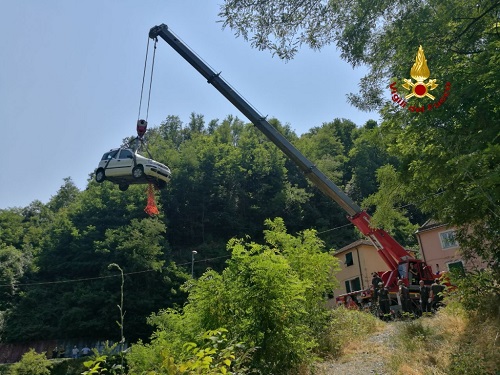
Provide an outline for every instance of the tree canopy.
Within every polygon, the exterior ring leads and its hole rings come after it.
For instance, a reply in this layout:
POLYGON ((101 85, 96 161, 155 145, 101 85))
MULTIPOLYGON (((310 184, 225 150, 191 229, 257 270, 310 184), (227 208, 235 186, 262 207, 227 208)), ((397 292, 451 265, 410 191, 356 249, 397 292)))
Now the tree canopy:
MULTIPOLYGON (((160 215, 150 218, 144 211, 146 200, 146 186, 134 185, 123 193, 111 182, 97 183, 91 174, 86 190, 80 192, 68 177, 46 205, 36 201, 26 207, 0 210, 0 313, 4 323, 0 330, 1 339, 8 341, 72 337, 116 338, 119 332, 116 322, 119 316, 117 305, 120 298, 120 273, 107 267, 114 262, 124 271, 124 308, 125 312, 124 333, 127 339, 147 338, 152 329, 146 324, 146 317, 153 311, 183 305, 186 295, 180 287, 193 271, 197 277, 207 269, 222 272, 230 255, 226 247, 230 239, 250 236, 258 243, 266 240, 262 230, 265 221, 280 216, 291 234, 314 229, 328 248, 339 248, 357 239, 359 235, 345 217, 343 210, 317 190, 284 154, 252 125, 230 116, 222 121, 213 120, 206 123, 202 115, 193 114, 186 125, 177 116, 169 116, 157 127, 151 127, 146 135, 149 149, 156 159, 168 165, 174 174, 166 189, 155 192, 160 215), (192 251, 197 251, 196 262, 191 263, 192 251)), ((273 125, 298 145, 341 186, 349 185, 361 200, 376 188, 375 169, 387 160, 383 155, 371 164, 375 168, 362 179, 352 180, 356 167, 349 162, 350 153, 363 148, 358 140, 378 127, 374 125, 359 128, 348 120, 335 119, 324 123, 299 137, 276 119, 270 119, 273 125), (362 187, 369 182, 370 189, 362 187)), ((283 236, 274 240, 276 244, 285 240, 283 236)), ((316 246, 311 239, 303 245, 316 246)), ((316 280, 313 287, 320 287, 322 283, 316 280)))
POLYGON ((500 127, 500 92, 496 87, 500 79, 500 28, 499 16, 500 2, 493 0, 471 2, 466 0, 392 1, 288 1, 282 0, 260 1, 244 1, 226 0, 221 6, 219 15, 224 25, 259 49, 268 50, 284 59, 292 59, 303 44, 318 50, 332 43, 340 50, 341 56, 354 66, 365 65, 370 71, 360 82, 360 92, 351 94, 350 101, 361 110, 379 110, 383 120, 379 131, 389 155, 396 158, 398 162, 391 179, 386 178, 378 197, 371 200, 371 204, 378 204, 380 217, 394 215, 382 208, 411 203, 442 222, 457 226, 465 254, 478 254, 498 265, 500 261, 499 239, 500 217, 500 127), (404 79, 409 78, 419 46, 423 46, 427 65, 430 69, 429 78, 436 79, 435 99, 407 97, 408 104, 403 108, 391 99, 393 89, 402 97, 405 90, 404 79), (393 189, 398 189, 398 194, 393 194, 393 189), (392 197, 392 202, 383 204, 392 197))

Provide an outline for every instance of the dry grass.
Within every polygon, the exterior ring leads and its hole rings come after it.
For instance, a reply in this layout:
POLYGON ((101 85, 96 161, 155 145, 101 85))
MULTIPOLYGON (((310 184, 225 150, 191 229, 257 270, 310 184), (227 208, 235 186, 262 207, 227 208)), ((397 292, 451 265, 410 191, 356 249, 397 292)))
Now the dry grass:
POLYGON ((500 317, 491 315, 466 312, 460 304, 452 302, 433 316, 402 322, 385 323, 367 314, 341 309, 335 312, 323 349, 333 358, 317 365, 315 374, 342 375, 380 374, 409 375, 500 375, 500 317))
POLYGON ((386 330, 387 328, 387 324, 379 320, 373 323, 374 324, 370 332, 365 335, 361 336, 351 337, 344 345, 341 351, 340 355, 342 356, 341 361, 347 361, 350 357, 355 356, 360 354, 358 353, 369 353, 381 357, 387 357, 387 348, 383 345, 379 345, 379 343, 375 343, 378 337, 378 334, 386 330), (369 338, 367 339, 368 334, 369 338))
POLYGON ((376 318, 371 314, 354 310, 350 310, 343 308, 338 308, 332 311, 332 318, 329 329, 322 343, 323 349, 330 356, 337 358, 347 355, 354 352, 359 352, 360 346, 366 344, 366 337, 384 329, 385 323, 376 318))
POLYGON ((401 324, 397 337, 397 349, 392 354, 389 362, 391 370, 394 374, 433 375, 495 374, 500 368, 499 344, 500 326, 496 320, 481 318, 473 315, 469 317, 459 306, 450 306, 431 317, 401 324))

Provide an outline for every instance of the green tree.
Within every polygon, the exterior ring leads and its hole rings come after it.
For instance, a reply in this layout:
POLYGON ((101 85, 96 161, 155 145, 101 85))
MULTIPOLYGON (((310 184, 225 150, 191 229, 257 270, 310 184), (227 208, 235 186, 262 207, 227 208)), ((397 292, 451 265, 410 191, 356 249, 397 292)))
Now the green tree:
POLYGON ((497 267, 500 262, 499 242, 500 192, 498 188, 500 178, 499 113, 500 91, 494 88, 500 77, 500 45, 498 12, 500 5, 496 0, 473 2, 463 0, 397 1, 382 0, 377 2, 353 1, 306 2, 277 0, 246 2, 227 0, 221 7, 220 15, 225 25, 260 49, 268 49, 286 59, 292 58, 302 44, 318 49, 333 42, 340 49, 342 57, 355 66, 363 64, 369 67, 369 73, 360 81, 360 93, 351 95, 350 101, 360 109, 380 110, 383 120, 381 128, 389 153, 400 160, 395 175, 402 187, 400 197, 406 203, 412 203, 425 213, 441 221, 458 227, 463 250, 468 255, 478 254, 497 267), (423 45, 432 78, 437 79, 436 101, 432 102, 426 97, 415 99, 404 110, 386 98, 389 94, 388 86, 399 79, 395 87, 401 94, 405 90, 401 85, 402 79, 408 77, 419 45, 423 45), (413 113, 407 109, 411 106, 425 109, 422 113, 413 113), (447 100, 442 104, 440 98, 447 100))
POLYGON ((18 250, 12 246, 6 246, 0 243, 0 311, 4 310, 9 307, 17 290, 16 284, 19 282, 26 271, 27 267, 30 263, 28 257, 25 256, 22 251, 18 250))
MULTIPOLYGON (((356 126, 351 121, 343 119, 336 119, 331 122, 323 124, 319 127, 315 127, 300 137, 295 143, 298 149, 341 189, 345 189, 352 175, 352 168, 349 162, 348 155, 357 136, 356 126)), ((339 207, 337 203, 323 194, 306 179, 301 172, 300 179, 296 181, 299 187, 307 187, 307 192, 313 193, 304 209, 302 227, 315 228, 322 234, 322 238, 331 246, 338 248, 342 247, 355 240, 357 236, 353 227, 349 225, 343 209, 339 207)), ((296 166, 290 166, 290 170, 297 170, 296 166)))
POLYGON ((22 243, 22 239, 24 234, 25 229, 23 223, 23 217, 19 209, 4 209, 0 211, 0 225, 1 229, 0 236, 0 243, 4 243, 7 245, 11 245, 17 247, 21 247, 22 243))
MULTIPOLYGON (((346 157, 345 145, 341 140, 338 133, 343 129, 341 127, 343 122, 338 119, 330 123, 325 123, 320 127, 314 127, 308 132, 302 135, 298 141, 297 146, 306 157, 315 162, 317 166, 326 176, 339 185, 343 185, 344 171, 345 164, 347 160, 346 157)), ((351 122, 349 122, 354 129, 355 125, 351 122)))
MULTIPOLYGON (((126 194, 120 192, 113 183, 98 184, 90 180, 88 188, 55 212, 37 204, 22 210, 25 215, 21 221, 27 229, 22 244, 22 256, 11 248, 2 248, 1 253, 9 255, 9 262, 3 262, 6 271, 20 268, 19 261, 25 261, 22 278, 15 275, 16 281, 25 281, 21 286, 14 285, 15 295, 3 296, 10 304, 5 316, 6 321, 2 331, 6 340, 77 337, 116 339, 118 332, 116 325, 118 314, 116 307, 120 300, 120 284, 116 273, 107 269, 107 264, 116 263, 124 268, 126 275, 125 288, 127 295, 125 302, 129 317, 126 321, 127 339, 147 338, 151 332, 144 319, 153 311, 171 306, 184 300, 183 294, 178 292, 179 286, 187 276, 173 264, 166 237, 166 226, 161 219, 147 217, 143 210, 146 200, 145 186, 132 186, 126 194), (29 252, 30 246, 38 250, 29 252), (40 237, 34 242, 38 233, 40 237)), ((10 281, 15 274, 9 273, 10 281)))
POLYGON ((64 184, 60 188, 56 195, 51 197, 50 202, 49 200, 48 206, 51 210, 55 212, 61 209, 70 205, 77 197, 80 191, 73 182, 70 177, 64 178, 64 184))
MULTIPOLYGON (((164 203, 172 235, 168 237, 174 252, 181 247, 199 250, 216 258, 220 256, 229 238, 246 234, 257 236, 260 231, 260 224, 266 218, 275 214, 277 210, 284 206, 285 196, 283 192, 286 180, 285 158, 279 150, 251 125, 245 124, 239 119, 229 116, 209 133, 192 132, 191 137, 182 142, 172 159, 174 163, 171 165, 174 177, 168 187, 168 200, 164 203)), ((219 265, 213 264, 217 269, 221 269, 222 261, 219 265)), ((291 196, 287 205, 293 205, 291 196)))
MULTIPOLYGON (((299 364, 308 362, 313 349, 318 345, 318 327, 326 324, 326 310, 325 297, 335 286, 334 273, 338 266, 337 259, 324 251, 324 243, 317 238, 315 231, 307 231, 296 237, 288 234, 282 220, 266 220, 265 245, 240 239, 229 240, 228 247, 232 256, 224 270, 220 274, 210 269, 198 281, 190 281, 186 286, 189 292, 188 302, 181 312, 169 310, 154 316, 149 320, 160 328, 154 338, 169 338, 161 341, 166 352, 178 357, 182 354, 180 350, 186 341, 195 341, 198 334, 214 327, 227 327, 230 337, 242 342, 248 347, 257 347, 252 359, 253 367, 267 373, 283 373, 299 364)), ((159 351, 159 346, 151 345, 150 351, 159 351)))
POLYGON ((363 127, 358 129, 351 149, 348 156, 348 162, 351 169, 351 177, 345 188, 346 192, 354 201, 361 202, 370 195, 374 193, 378 190, 378 183, 376 177, 377 169, 386 164, 397 165, 397 159, 389 156, 385 142, 383 140, 380 128, 375 121, 368 121, 363 127))

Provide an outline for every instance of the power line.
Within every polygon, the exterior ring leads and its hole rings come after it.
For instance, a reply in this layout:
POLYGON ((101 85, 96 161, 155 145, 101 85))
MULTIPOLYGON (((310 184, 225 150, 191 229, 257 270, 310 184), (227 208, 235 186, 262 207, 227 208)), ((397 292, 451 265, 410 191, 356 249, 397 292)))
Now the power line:
POLYGON ((320 232, 318 232, 318 234, 322 234, 328 232, 340 229, 346 227, 353 225, 352 223, 347 223, 347 224, 337 227, 333 228, 320 232))
MULTIPOLYGON (((76 279, 62 280, 46 282, 20 283, 4 284, 0 284, 0 287, 12 287, 33 286, 48 285, 63 284, 104 279, 117 277, 121 277, 121 274, 114 275, 110 275, 93 277, 76 279)), ((138 274, 159 271, 154 269, 148 269, 146 270, 130 272, 124 272, 123 275, 126 276, 138 274)), ((194 263, 198 263, 210 261, 223 258, 227 258, 232 255, 228 255, 226 256, 222 256, 197 260, 194 263)), ((182 263, 176 264, 176 266, 183 266, 190 265, 192 262, 182 263)), ((166 268, 162 268, 163 271, 166 268)))
MULTIPOLYGON (((103 276, 88 278, 75 279, 54 281, 50 282, 24 283, 0 284, 0 287, 16 287, 27 286, 48 285, 70 283, 103 279, 117 277, 122 275, 107 275, 108 276, 103 276)), ((232 255, 226 255, 212 258, 200 259, 194 261, 194 263, 199 263, 206 262, 219 259, 228 258, 232 255)), ((347 224, 319 232, 316 233, 322 234, 339 229, 353 225, 352 223, 347 223, 347 224)), ((151 269, 146 270, 124 273, 123 275, 126 276, 156 271, 157 270, 151 269)), ((418 202, 420 203, 429 199, 433 197, 445 193, 442 191, 434 194, 418 202)), ((184 266, 189 265, 193 262, 188 262, 184 263, 175 264, 178 266, 184 266)), ((404 208, 414 204, 411 203, 398 208, 404 208)))

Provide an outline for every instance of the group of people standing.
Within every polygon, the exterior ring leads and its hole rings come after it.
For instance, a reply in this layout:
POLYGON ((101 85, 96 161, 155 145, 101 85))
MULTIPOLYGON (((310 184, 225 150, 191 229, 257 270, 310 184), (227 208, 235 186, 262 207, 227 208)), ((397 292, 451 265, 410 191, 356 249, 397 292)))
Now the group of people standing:
MULTIPOLYGON (((441 306, 443 298, 442 293, 445 289, 444 285, 441 284, 439 279, 435 279, 433 284, 430 286, 425 284, 424 280, 418 280, 418 285, 420 314, 431 313, 429 312, 435 311, 441 306)), ((372 305, 378 305, 383 319, 388 320, 391 316, 389 291, 378 273, 373 273, 372 285, 373 289, 372 301, 372 305)), ((398 299, 403 313, 410 313, 414 312, 410 295, 410 290, 402 280, 398 280, 398 299)))
MULTIPOLYGON (((81 350, 75 345, 71 350, 71 358, 77 359, 76 358, 87 356, 91 354, 91 350, 88 346, 84 346, 81 350)), ((64 347, 59 348, 57 345, 52 351, 52 358, 65 358, 66 356, 66 351, 64 347)))

